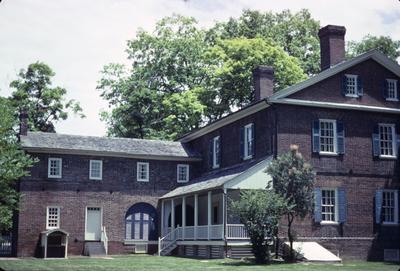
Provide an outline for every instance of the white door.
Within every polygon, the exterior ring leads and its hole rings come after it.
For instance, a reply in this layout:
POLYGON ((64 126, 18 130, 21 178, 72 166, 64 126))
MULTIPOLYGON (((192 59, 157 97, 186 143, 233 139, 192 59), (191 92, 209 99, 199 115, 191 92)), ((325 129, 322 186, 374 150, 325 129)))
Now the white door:
POLYGON ((85 236, 85 240, 94 241, 99 241, 101 237, 101 229, 102 221, 101 208, 99 207, 87 207, 86 214, 86 225, 85 236))

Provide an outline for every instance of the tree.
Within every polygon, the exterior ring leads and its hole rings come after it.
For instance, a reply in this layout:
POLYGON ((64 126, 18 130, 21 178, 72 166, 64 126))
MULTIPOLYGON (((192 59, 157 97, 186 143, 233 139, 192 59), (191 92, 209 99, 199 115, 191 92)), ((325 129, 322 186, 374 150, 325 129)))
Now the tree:
POLYGON ((286 200, 286 209, 283 214, 286 216, 288 229, 288 239, 290 243, 290 260, 295 260, 293 248, 294 235, 292 229, 293 222, 296 217, 303 218, 312 212, 313 208, 313 188, 315 180, 315 174, 310 164, 306 162, 298 150, 298 146, 291 144, 289 152, 280 155, 275 159, 271 163, 268 167, 267 171, 273 179, 273 188, 275 192, 286 200))
POLYGON ((241 16, 237 19, 231 18, 226 22, 218 23, 208 31, 208 38, 210 42, 214 42, 218 39, 230 39, 243 37, 252 39, 258 37, 265 39, 271 39, 286 52, 290 55, 298 59, 302 68, 306 74, 311 75, 318 73, 320 69, 319 63, 320 51, 318 33, 320 26, 319 22, 313 18, 308 10, 304 9, 294 14, 289 10, 285 10, 279 13, 266 12, 264 13, 253 10, 244 10, 241 16))
POLYGON ((208 93, 207 99, 203 99, 203 103, 207 105, 206 115, 209 119, 214 120, 219 118, 226 114, 230 113, 235 109, 244 107, 254 100, 254 88, 252 70, 259 65, 263 65, 272 66, 275 71, 275 92, 296 83, 306 78, 301 68, 298 60, 284 52, 282 48, 276 46, 272 41, 259 38, 236 38, 229 40, 220 40, 206 52, 205 57, 209 67, 206 82, 208 93))
POLYGON ((66 120, 68 117, 68 110, 70 110, 81 117, 84 117, 79 103, 73 100, 65 101, 66 89, 59 87, 52 87, 52 78, 55 74, 49 66, 41 62, 37 62, 29 65, 27 69, 20 71, 18 79, 11 82, 9 87, 16 89, 10 96, 11 105, 16 109, 15 115, 17 116, 23 110, 27 112, 29 117, 28 125, 30 130, 48 132, 55 132, 55 128, 54 124, 60 120, 66 120))
POLYGON ((36 160, 32 159, 22 151, 18 143, 16 132, 12 129, 17 125, 13 110, 8 101, 4 98, 0 98, 0 233, 4 230, 9 230, 12 225, 12 220, 13 212, 18 208, 19 194, 16 189, 16 181, 20 178, 28 175, 27 169, 32 166, 36 160))
POLYGON ((356 41, 352 41, 348 42, 347 47, 347 52, 346 54, 347 58, 351 58, 366 52, 373 49, 377 49, 395 61, 400 57, 400 40, 394 40, 387 36, 376 36, 366 35, 362 40, 358 42, 356 41))
POLYGON ((241 192, 239 201, 232 201, 231 204, 233 212, 240 218, 241 223, 243 223, 252 243, 252 250, 255 256, 256 263, 264 263, 270 261, 270 254, 269 250, 268 239, 272 238, 277 229, 279 220, 283 213, 286 207, 284 199, 272 191, 274 190, 245 190, 241 192))

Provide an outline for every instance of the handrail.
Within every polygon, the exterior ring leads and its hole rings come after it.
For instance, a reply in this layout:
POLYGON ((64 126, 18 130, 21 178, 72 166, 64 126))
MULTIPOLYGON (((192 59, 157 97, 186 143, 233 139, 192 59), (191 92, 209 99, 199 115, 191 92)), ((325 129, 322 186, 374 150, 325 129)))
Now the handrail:
POLYGON ((158 255, 161 256, 161 252, 166 249, 168 248, 175 243, 181 232, 181 229, 178 225, 178 227, 174 229, 163 237, 161 238, 159 238, 159 246, 158 255))
POLYGON ((106 227, 104 226, 102 227, 101 236, 101 241, 103 244, 105 250, 105 254, 108 255, 108 239, 106 231, 106 227))

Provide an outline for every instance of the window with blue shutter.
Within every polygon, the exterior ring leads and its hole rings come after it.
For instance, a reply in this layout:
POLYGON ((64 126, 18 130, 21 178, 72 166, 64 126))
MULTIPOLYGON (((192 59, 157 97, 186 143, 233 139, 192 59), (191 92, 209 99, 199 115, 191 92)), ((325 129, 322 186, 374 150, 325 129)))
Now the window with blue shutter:
POLYGON ((314 191, 314 211, 314 219, 316 223, 320 223, 322 220, 321 203, 321 189, 319 188, 315 188, 314 191))
POLYGON ((363 96, 363 84, 362 80, 360 76, 357 76, 357 92, 358 96, 363 96))
POLYGON ((240 130, 240 158, 243 159, 244 157, 244 147, 245 149, 244 144, 244 127, 241 127, 240 130))
POLYGON ((376 125, 374 128, 374 130, 372 136, 373 155, 375 157, 379 157, 380 153, 380 142, 379 129, 379 125, 376 125))
POLYGON ((396 142, 397 154, 396 152, 397 158, 400 158, 400 134, 397 134, 396 138, 396 142))
POLYGON ((315 120, 313 121, 312 136, 312 149, 314 153, 319 153, 320 149, 320 133, 319 120, 315 120))
POLYGON ((218 135, 211 140, 210 149, 210 158, 209 158, 211 162, 211 168, 219 168, 220 164, 221 157, 220 144, 220 138, 218 135))
POLYGON ((346 192, 344 188, 338 188, 338 194, 339 208, 338 206, 339 217, 338 221, 341 223, 343 223, 346 221, 347 213, 346 193, 346 192))
POLYGON ((213 155, 214 145, 214 141, 212 138, 209 142, 208 158, 209 166, 211 168, 213 168, 213 155))
POLYGON ((345 138, 344 125, 342 121, 337 121, 337 153, 340 154, 344 154, 345 152, 345 138))
POLYGON ((343 75, 341 85, 341 92, 343 96, 346 96, 347 90, 347 79, 346 75, 343 75))
POLYGON ((251 130, 250 143, 251 141, 249 152, 250 155, 253 156, 255 155, 255 125, 253 122, 251 126, 251 130))
POLYGON ((344 77, 342 84, 342 92, 346 97, 355 98, 359 97, 363 95, 363 85, 361 77, 357 75, 349 74, 345 74, 344 77))
POLYGON ((378 189, 375 194, 375 220, 376 224, 380 224, 381 222, 381 213, 382 207, 383 191, 382 189, 378 189))
POLYGON ((386 79, 384 79, 383 82, 382 86, 383 90, 383 96, 386 100, 388 97, 388 83, 386 79))

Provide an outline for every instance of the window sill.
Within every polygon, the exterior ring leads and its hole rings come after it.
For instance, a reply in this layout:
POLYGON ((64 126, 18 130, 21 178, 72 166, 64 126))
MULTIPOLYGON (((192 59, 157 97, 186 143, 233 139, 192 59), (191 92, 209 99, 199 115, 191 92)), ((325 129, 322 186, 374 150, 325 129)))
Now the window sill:
POLYGON ((57 176, 51 175, 53 176, 48 176, 49 179, 60 179, 63 177, 61 176, 57 176))
POLYGON ((103 179, 101 178, 92 178, 94 177, 88 179, 96 181, 100 181, 103 179))
POLYGON ((395 222, 382 222, 382 226, 396 226, 400 225, 399 223, 395 222))
POLYGON ((252 154, 251 156, 244 157, 243 160, 248 160, 253 158, 252 154))
POLYGON ((396 98, 386 98, 386 101, 394 102, 398 102, 400 100, 396 98))
POLYGON ((345 97, 352 98, 359 98, 360 96, 359 95, 349 94, 345 94, 345 97))
POLYGON ((339 154, 337 153, 323 152, 319 152, 319 155, 324 156, 331 156, 336 157, 334 156, 339 156, 339 154))
POLYGON ((212 169, 216 169, 220 168, 220 165, 215 165, 217 166, 213 166, 212 169))
POLYGON ((187 183, 190 181, 188 180, 177 180, 177 183, 187 183))
POLYGON ((141 182, 149 182, 148 178, 147 180, 145 179, 139 179, 136 181, 141 182))
POLYGON ((396 160, 398 158, 395 156, 381 155, 378 157, 381 159, 393 160, 396 160))
POLYGON ((339 225, 340 223, 336 221, 321 221, 320 224, 323 225, 339 225))

